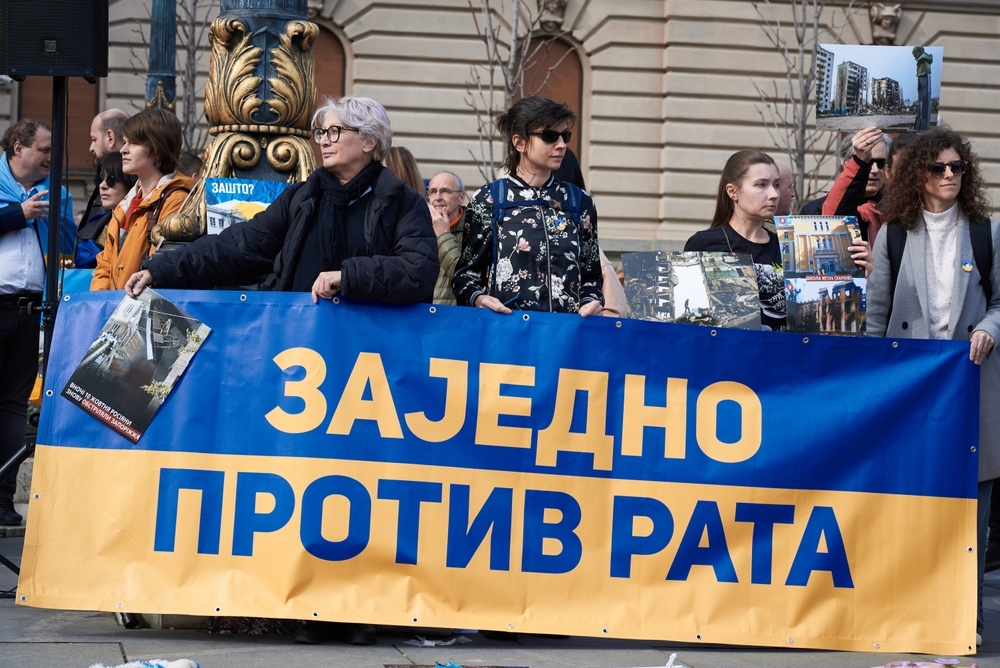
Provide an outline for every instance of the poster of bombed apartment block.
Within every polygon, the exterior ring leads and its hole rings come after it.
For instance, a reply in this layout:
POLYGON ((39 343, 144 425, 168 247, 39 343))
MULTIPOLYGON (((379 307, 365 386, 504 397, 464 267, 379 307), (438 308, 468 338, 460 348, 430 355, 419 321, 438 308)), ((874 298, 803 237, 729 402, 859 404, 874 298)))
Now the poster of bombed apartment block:
POLYGON ((626 295, 632 318, 708 326, 760 330, 760 305, 755 269, 750 255, 700 252, 649 252, 623 254, 622 258, 626 295))
POLYGON ((820 44, 816 56, 816 127, 820 130, 833 130, 853 133, 868 127, 878 127, 888 132, 902 132, 910 130, 926 130, 938 124, 943 66, 943 48, 927 46, 901 46, 820 44))

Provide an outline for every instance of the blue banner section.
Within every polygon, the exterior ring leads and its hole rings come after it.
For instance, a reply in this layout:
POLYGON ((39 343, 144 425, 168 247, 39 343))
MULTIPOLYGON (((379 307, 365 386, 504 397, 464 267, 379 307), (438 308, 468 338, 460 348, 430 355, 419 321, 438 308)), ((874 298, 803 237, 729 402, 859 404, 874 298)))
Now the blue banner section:
POLYGON ((501 315, 479 309, 422 305, 398 307, 341 300, 313 305, 309 294, 167 291, 161 294, 214 330, 136 446, 58 395, 123 293, 75 294, 61 304, 50 361, 38 443, 60 446, 354 460, 647 481, 976 498, 979 371, 968 359, 968 343, 808 336, 540 313, 501 315))

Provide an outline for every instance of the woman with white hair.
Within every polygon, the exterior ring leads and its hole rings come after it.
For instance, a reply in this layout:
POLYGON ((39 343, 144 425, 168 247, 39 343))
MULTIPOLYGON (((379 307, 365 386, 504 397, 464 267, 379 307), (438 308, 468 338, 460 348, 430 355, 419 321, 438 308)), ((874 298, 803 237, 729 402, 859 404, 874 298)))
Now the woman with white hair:
POLYGON ((208 235, 175 251, 153 255, 145 269, 131 276, 125 288, 134 297, 147 285, 177 288, 209 288, 250 284, 271 273, 276 290, 311 292, 314 302, 341 294, 348 298, 396 303, 431 302, 439 267, 436 239, 426 203, 381 164, 392 143, 392 129, 384 107, 370 98, 345 97, 334 100, 327 99, 312 118, 313 136, 321 148, 323 164, 304 182, 291 185, 264 211, 245 223, 235 224, 218 235, 208 235))

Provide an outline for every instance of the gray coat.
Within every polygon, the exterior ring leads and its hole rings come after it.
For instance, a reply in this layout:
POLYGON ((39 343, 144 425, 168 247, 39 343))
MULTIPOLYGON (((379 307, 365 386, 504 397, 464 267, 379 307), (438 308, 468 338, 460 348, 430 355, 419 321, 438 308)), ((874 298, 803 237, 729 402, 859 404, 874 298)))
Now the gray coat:
MULTIPOLYGON (((877 237, 874 252, 874 268, 867 284, 867 335, 900 338, 929 339, 927 311, 927 281, 925 232, 921 220, 916 229, 908 232, 893 299, 889 294, 891 281, 887 247, 887 233, 884 229, 877 237), (891 306, 891 319, 885 322, 891 306)), ((969 340, 974 330, 984 330, 1000 347, 1000 225, 995 221, 990 222, 993 241, 992 302, 987 306, 985 295, 979 284, 980 274, 974 262, 968 222, 962 215, 958 236, 960 245, 956 258, 954 293, 949 321, 949 335, 954 340, 969 340), (964 260, 972 261, 972 272, 966 272, 960 266, 964 260)), ((981 366, 979 481, 985 481, 1000 477, 1000 353, 995 348, 981 366)))

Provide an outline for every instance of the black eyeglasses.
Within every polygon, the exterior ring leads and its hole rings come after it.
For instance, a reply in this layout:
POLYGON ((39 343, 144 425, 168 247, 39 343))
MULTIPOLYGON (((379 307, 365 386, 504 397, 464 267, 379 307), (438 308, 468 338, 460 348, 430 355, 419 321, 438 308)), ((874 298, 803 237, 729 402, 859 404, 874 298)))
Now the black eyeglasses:
POLYGON ((531 136, 537 136, 541 138, 543 142, 550 144, 556 143, 560 137, 568 144, 572 137, 572 132, 568 129, 560 133, 554 130, 546 129, 546 130, 528 133, 531 136))
POLYGON ((332 144, 338 142, 343 131, 349 131, 360 132, 357 128, 336 125, 332 125, 326 128, 313 128, 313 136, 314 140, 317 144, 321 143, 323 137, 326 136, 332 144))
POLYGON ((954 176, 961 176, 964 170, 968 166, 968 162, 963 160, 957 160, 946 163, 938 162, 930 163, 928 170, 930 174, 938 178, 944 177, 947 168, 949 168, 954 176))
POLYGON ((886 158, 874 158, 872 161, 873 164, 878 167, 879 170, 883 170, 885 167, 887 161, 886 158))
POLYGON ((94 179, 94 183, 95 187, 99 187, 102 183, 106 183, 109 188, 114 188, 118 181, 113 175, 109 175, 105 177, 101 177, 100 175, 96 175, 94 179))

